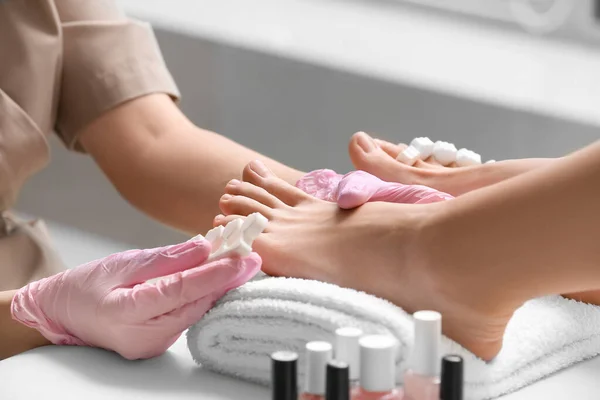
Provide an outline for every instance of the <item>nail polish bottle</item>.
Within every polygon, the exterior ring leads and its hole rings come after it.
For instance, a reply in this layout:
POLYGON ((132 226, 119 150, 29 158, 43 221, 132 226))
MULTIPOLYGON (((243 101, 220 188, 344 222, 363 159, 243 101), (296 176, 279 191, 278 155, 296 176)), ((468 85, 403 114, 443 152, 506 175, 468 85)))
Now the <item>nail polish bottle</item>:
POLYGON ((357 388, 360 370, 360 354, 359 339, 363 336, 363 332, 361 329, 350 327, 344 327, 336 330, 335 351, 335 359, 347 363, 349 367, 349 376, 351 389, 357 388))
POLYGON ((342 361, 334 360, 329 362, 327 366, 326 383, 326 393, 325 400, 350 400, 349 364, 342 361))
POLYGON ((330 343, 317 341, 307 343, 306 348, 306 358, 305 362, 306 366, 305 383, 305 387, 303 392, 300 397, 301 400, 324 400, 326 385, 326 367, 328 363, 332 358, 333 349, 330 343))
POLYGON ((403 396, 401 390, 397 388, 395 384, 396 378, 396 367, 395 363, 396 359, 397 343, 396 339, 390 336, 380 335, 371 335, 362 337, 359 341, 361 366, 360 369, 359 388, 353 392, 352 400, 402 400, 403 396))
POLYGON ((271 354, 271 371, 272 393, 272 400, 298 400, 297 367, 298 354, 294 352, 284 351, 281 351, 271 354))
POLYGON ((442 359, 440 393, 439 400, 463 400, 463 387, 464 383, 463 378, 463 359, 457 355, 447 355, 442 359))
POLYGON ((439 377, 440 357, 441 327, 441 314, 434 311, 419 311, 414 314, 414 344, 409 363, 410 367, 405 373, 404 378, 404 391, 406 400, 437 400, 439 397, 439 377))

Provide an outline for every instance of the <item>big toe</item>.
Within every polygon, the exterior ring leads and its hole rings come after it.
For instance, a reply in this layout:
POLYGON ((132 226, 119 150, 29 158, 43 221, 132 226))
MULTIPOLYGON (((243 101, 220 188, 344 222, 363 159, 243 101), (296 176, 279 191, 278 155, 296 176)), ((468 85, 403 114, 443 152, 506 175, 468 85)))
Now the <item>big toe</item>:
POLYGON ((244 168, 243 175, 244 181, 249 182, 264 189, 287 205, 294 206, 303 201, 314 199, 308 194, 278 177, 264 165, 261 161, 255 160, 250 163, 244 168))
POLYGON ((407 184, 417 183, 412 180, 411 171, 412 168, 398 161, 380 147, 370 136, 363 132, 354 134, 349 145, 349 155, 354 166, 358 169, 369 173, 385 181, 394 182, 401 182, 407 184))

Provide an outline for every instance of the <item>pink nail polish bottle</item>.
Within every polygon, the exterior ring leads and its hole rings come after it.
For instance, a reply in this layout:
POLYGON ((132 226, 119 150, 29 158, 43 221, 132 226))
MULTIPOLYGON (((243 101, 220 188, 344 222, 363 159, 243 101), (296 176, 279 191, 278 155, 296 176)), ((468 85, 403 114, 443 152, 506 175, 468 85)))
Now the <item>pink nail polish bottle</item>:
POLYGON ((439 380, 440 358, 441 326, 441 314, 434 311, 419 311, 414 314, 414 344, 409 363, 410 367, 405 373, 404 378, 404 386, 405 400, 435 400, 439 399, 439 380))
POLYGON ((395 364, 397 347, 397 343, 396 339, 390 336, 378 335, 363 336, 359 341, 361 366, 359 381, 361 386, 352 393, 352 400, 403 400, 402 391, 396 387, 395 383, 396 379, 396 369, 395 364))
POLYGON ((303 393, 298 397, 302 400, 324 400, 326 389, 326 375, 327 365, 332 359, 333 348, 330 343, 319 341, 313 341, 306 344, 306 355, 305 362, 306 366, 305 383, 305 387, 303 393))

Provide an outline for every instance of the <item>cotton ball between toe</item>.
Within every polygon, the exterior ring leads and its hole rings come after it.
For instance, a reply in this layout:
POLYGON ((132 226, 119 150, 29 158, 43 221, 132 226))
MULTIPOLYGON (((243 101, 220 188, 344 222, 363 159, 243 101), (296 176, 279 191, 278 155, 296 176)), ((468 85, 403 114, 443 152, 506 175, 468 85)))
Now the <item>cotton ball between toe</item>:
POLYGON ((421 157, 419 150, 412 146, 409 146, 401 152, 397 157, 396 159, 401 162, 410 166, 413 166, 421 157))
POLYGON ((458 151, 456 155, 456 162, 459 167, 463 167, 467 166, 478 165, 482 163, 480 155, 470 150, 463 148, 458 151))
POLYGON ((434 146, 433 151, 433 155, 436 160, 441 164, 445 166, 450 164, 456 161, 457 153, 457 149, 454 144, 442 141, 437 141, 434 146))
POLYGON ((434 147, 434 142, 427 137, 420 137, 413 139, 409 146, 415 148, 420 154, 420 160, 424 160, 428 158, 432 155, 434 147))

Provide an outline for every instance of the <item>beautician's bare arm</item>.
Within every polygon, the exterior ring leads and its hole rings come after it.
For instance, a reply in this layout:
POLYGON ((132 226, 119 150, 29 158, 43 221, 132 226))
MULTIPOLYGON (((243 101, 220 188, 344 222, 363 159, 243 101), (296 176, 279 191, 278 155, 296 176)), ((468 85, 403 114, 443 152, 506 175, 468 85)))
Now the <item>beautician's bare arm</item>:
POLYGON ((10 310, 12 299, 16 291, 0 292, 0 360, 16 355, 35 348, 52 344, 46 339, 36 330, 28 327, 12 319, 10 310))
POLYGON ((218 202, 228 181, 240 177, 245 165, 255 159, 261 159, 278 175, 294 185, 303 173, 259 154, 215 133, 198 128, 188 120, 167 95, 153 94, 130 101, 106 113, 85 128, 80 137, 80 141, 120 193, 133 205, 159 221, 190 234, 202 233, 211 228, 214 216, 219 213, 218 202))

